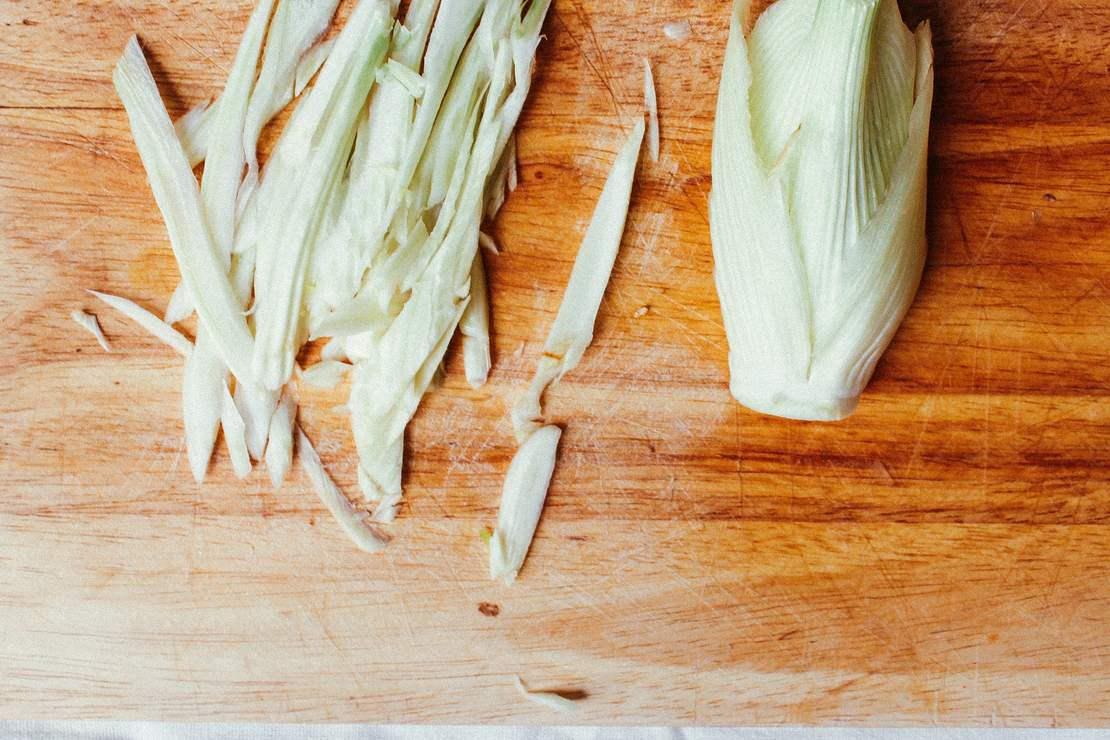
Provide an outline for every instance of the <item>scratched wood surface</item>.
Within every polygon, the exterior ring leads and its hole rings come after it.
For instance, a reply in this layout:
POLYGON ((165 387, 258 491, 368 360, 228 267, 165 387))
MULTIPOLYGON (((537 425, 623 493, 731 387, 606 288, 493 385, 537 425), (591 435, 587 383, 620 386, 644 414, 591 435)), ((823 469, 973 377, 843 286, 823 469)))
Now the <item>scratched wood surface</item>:
MULTIPOLYGON (((349 546, 300 475, 275 494, 260 470, 240 484, 221 451, 204 488, 193 486, 183 459, 178 358, 82 293, 88 287, 119 292, 161 312, 176 280, 172 257, 109 77, 127 35, 140 32, 173 114, 217 92, 250 6, 247 1, 0 0, 0 417, 0 717, 541 722, 567 721, 516 697, 511 678, 586 694, 574 722, 611 723, 1090 725, 1110 722, 1110 48, 1110 0, 922 0, 903 3, 908 20, 933 19, 939 65, 931 164, 930 259, 920 296, 853 419, 836 425, 804 424, 762 417, 737 407, 726 391, 726 346, 712 283, 706 202, 715 82, 725 42, 727 7, 723 2, 556 0, 520 133, 521 185, 494 228, 504 253, 491 261, 495 368, 488 388, 469 391, 453 354, 445 386, 428 397, 408 435, 407 504, 385 556, 366 557, 349 546), (550 393, 550 412, 567 429, 546 512, 521 581, 511 589, 487 582, 480 530, 494 521, 501 479, 514 448, 506 413, 532 369, 610 160, 641 105, 640 56, 654 63, 663 127, 662 161, 642 166, 626 238, 593 346, 580 367, 550 393), (96 310, 117 351, 106 355, 67 318, 73 308, 96 310), (684 44, 665 39, 661 25, 685 16, 694 32, 684 44)), ((355 461, 338 391, 305 393, 303 419, 341 485, 353 493, 355 461)))

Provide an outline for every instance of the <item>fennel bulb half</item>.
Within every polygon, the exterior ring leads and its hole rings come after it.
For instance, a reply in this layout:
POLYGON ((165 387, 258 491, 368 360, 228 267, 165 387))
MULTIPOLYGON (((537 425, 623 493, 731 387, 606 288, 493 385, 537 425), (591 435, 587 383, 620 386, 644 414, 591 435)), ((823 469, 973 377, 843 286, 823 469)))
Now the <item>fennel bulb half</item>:
POLYGON ((925 259, 926 164, 933 81, 931 32, 925 23, 912 34, 901 20, 896 0, 779 0, 760 17, 748 38, 744 32, 751 0, 736 1, 719 93, 713 148, 713 182, 710 211, 716 282, 730 348, 731 393, 745 406, 764 413, 806 420, 836 420, 849 416, 916 293, 925 259))

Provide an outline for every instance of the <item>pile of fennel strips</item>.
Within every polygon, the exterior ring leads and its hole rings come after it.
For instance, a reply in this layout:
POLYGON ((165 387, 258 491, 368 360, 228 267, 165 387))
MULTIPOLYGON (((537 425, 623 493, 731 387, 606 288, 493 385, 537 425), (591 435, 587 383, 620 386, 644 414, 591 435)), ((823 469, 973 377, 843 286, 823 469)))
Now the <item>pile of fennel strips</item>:
POLYGON ((461 335, 467 380, 475 386, 484 383, 490 367, 487 299, 479 242, 491 242, 480 230, 483 220, 495 216, 515 181, 514 128, 528 94, 540 32, 551 0, 412 0, 400 19, 396 0, 359 0, 335 39, 321 44, 339 0, 259 0, 250 17, 223 90, 217 99, 172 124, 136 38, 129 42, 113 76, 182 276, 163 320, 117 295, 94 294, 135 320, 186 357, 182 400, 188 457, 196 480, 202 483, 221 426, 236 474, 247 476, 254 461, 263 460, 276 487, 288 473, 295 443, 320 498, 361 548, 378 551, 386 540, 376 525, 394 519, 401 497, 403 434, 457 330, 461 335), (358 483, 374 510, 371 522, 336 489, 297 423, 292 379, 328 385, 351 374, 350 417, 359 456, 358 483), (295 97, 295 106, 264 167, 258 165, 259 132, 295 97), (302 372, 295 361, 306 340, 328 338, 321 363, 302 372), (198 318, 195 344, 170 326, 195 312, 198 318), (205 162, 199 187, 192 167, 205 162))

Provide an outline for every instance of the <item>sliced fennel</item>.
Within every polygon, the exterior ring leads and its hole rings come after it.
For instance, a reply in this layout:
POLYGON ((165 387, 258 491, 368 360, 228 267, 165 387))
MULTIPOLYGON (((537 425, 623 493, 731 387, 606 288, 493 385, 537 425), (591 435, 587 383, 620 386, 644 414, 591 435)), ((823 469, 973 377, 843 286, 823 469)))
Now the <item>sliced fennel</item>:
POLYGON ((70 313, 70 318, 93 336, 102 349, 106 352, 111 353, 112 351, 111 347, 99 324, 97 317, 84 311, 75 310, 70 313))
POLYGON ((539 704, 555 711, 564 713, 576 711, 577 707, 573 700, 555 692, 533 691, 527 689, 520 677, 515 676, 515 686, 518 692, 526 699, 534 703, 539 704))
POLYGON ((339 492, 295 423, 296 405, 288 385, 307 335, 331 337, 323 362, 298 374, 302 382, 331 388, 348 371, 353 372, 349 409, 360 461, 358 477, 380 523, 393 520, 400 504, 404 430, 426 392, 442 379, 444 354, 456 331, 461 332, 467 381, 479 386, 489 374, 489 307, 479 247, 483 216, 495 214, 517 182, 515 140, 512 133, 530 88, 535 54, 550 0, 409 0, 403 25, 395 22, 397 0, 359 0, 335 42, 318 43, 338 0, 257 0, 221 96, 171 124, 136 41, 128 45, 114 75, 183 276, 165 313, 170 323, 186 319, 195 308, 199 318, 195 346, 159 318, 123 299, 99 295, 186 355, 183 401, 191 469, 201 480, 221 423, 237 476, 249 474, 253 460, 264 460, 275 487, 288 475, 295 438, 319 496, 361 548, 376 552, 385 542, 339 492), (263 171, 257 165, 257 142, 262 127, 289 101, 303 92, 263 171), (206 161, 200 188, 190 167, 206 161))
POLYGON ((750 3, 737 1, 721 81, 715 130, 710 215, 718 291, 730 346, 731 392, 742 404, 760 412, 800 419, 833 420, 849 416, 914 297, 924 263, 927 146, 933 84, 931 35, 925 23, 913 35, 902 23, 895 0, 779 0, 760 17, 748 40, 744 33, 750 3))
POLYGON ((651 65, 646 56, 643 60, 644 72, 644 89, 645 111, 648 118, 647 135, 649 152, 652 162, 658 162, 660 150, 660 137, 656 91, 651 65))
POLYGON ((196 182, 136 38, 132 36, 113 75, 117 90, 130 119, 132 132, 158 205, 162 213, 183 280, 195 306, 201 323, 210 334, 220 357, 241 383, 251 383, 250 360, 254 339, 244 320, 238 300, 229 281, 219 253, 211 238, 196 182))
POLYGON ((322 67, 334 44, 334 39, 317 44, 303 56, 297 67, 295 75, 293 95, 299 97, 322 67))
POLYGON ((292 395, 287 391, 282 396, 270 420, 265 459, 268 473, 275 491, 280 489, 291 465, 293 453, 293 439, 297 405, 292 395))
POLYGON ((663 29, 664 33, 669 39, 681 42, 687 40, 692 34, 692 30, 690 22, 685 20, 670 22, 664 25, 663 29))
POLYGON ((206 336, 198 332, 196 348, 187 356, 182 387, 182 405, 187 455, 194 480, 199 484, 203 483, 218 433, 222 408, 225 368, 207 341, 206 336))
POLYGON ((201 192, 211 236, 220 252, 230 260, 235 229, 237 198, 246 156, 243 145, 244 130, 258 62, 275 0, 259 0, 251 14, 232 65, 231 71, 222 94, 215 104, 215 112, 209 133, 201 192))
POLYGON ((301 381, 310 386, 323 389, 332 389, 339 385, 352 368, 350 364, 334 360, 323 360, 306 369, 301 374, 301 381))
POLYGON ((206 157, 211 124, 214 118, 214 109, 210 101, 204 101, 193 108, 175 122, 175 131, 192 168, 198 166, 206 157))
POLYGON ((376 553, 385 549, 389 541, 365 521, 368 517, 365 512, 358 511, 343 494, 327 472, 319 456, 308 438, 298 426, 296 432, 296 442, 300 460, 319 498, 357 547, 367 553, 376 553))
POLYGON ((404 430, 430 384, 473 293, 471 278, 489 182, 505 150, 528 91, 543 18, 550 3, 501 0, 480 5, 461 1, 441 5, 430 36, 423 69, 424 91, 416 107, 387 211, 391 222, 385 234, 387 246, 380 250, 350 314, 365 317, 366 327, 380 327, 347 341, 347 353, 368 358, 356 365, 350 401, 353 428, 360 459, 359 480, 367 499, 380 502, 374 517, 387 521, 393 517, 401 497, 401 473, 404 430))
POLYGON ((496 527, 490 539, 490 552, 489 567, 491 579, 500 579, 509 585, 515 580, 528 552, 538 524, 554 468, 558 444, 562 433, 558 426, 545 426, 538 429, 527 438, 515 454, 505 479, 496 527))
POLYGON ((594 326, 623 235, 634 177, 645 130, 644 120, 640 119, 634 127, 613 165, 580 248, 558 313, 547 340, 533 380, 527 392, 511 411, 517 441, 523 441, 542 425, 543 416, 541 406, 542 396, 547 387, 577 365, 593 338, 594 326))
POLYGON ((180 281, 172 294, 164 315, 164 321, 171 325, 179 323, 187 319, 193 312, 193 306, 187 290, 180 281))
MULTIPOLYGON (((238 193, 244 165, 243 132, 249 102, 264 38, 275 0, 260 0, 251 14, 222 94, 214 105, 214 116, 209 128, 201 196, 211 236, 226 271, 230 270, 236 223, 238 193)), ((251 470, 245 440, 245 426, 227 391, 226 371, 205 328, 202 324, 198 329, 195 351, 187 358, 183 384, 182 401, 187 453, 194 478, 201 484, 214 447, 219 423, 223 419, 225 436, 237 475, 244 476, 251 470)), ((236 291, 242 304, 242 291, 236 291)))
POLYGON ((479 251, 474 257, 470 285, 470 300, 460 320, 459 329, 462 336, 463 348, 464 370, 468 384, 473 388, 478 389, 486 383, 491 368, 489 320, 488 291, 481 254, 479 251))
POLYGON ((234 397, 245 425, 245 433, 248 450, 252 460, 262 460, 270 427, 270 422, 279 400, 280 393, 256 386, 246 386, 241 384, 236 386, 234 397))
POLYGON ((151 334, 183 356, 188 356, 192 350, 193 344, 189 340, 151 312, 139 306, 132 301, 113 295, 90 290, 89 293, 129 318, 151 334))
POLYGON ((246 441, 246 428, 240 412, 236 406, 229 390, 225 384, 222 389, 220 419, 235 474, 240 479, 245 479, 251 471, 252 465, 246 441))

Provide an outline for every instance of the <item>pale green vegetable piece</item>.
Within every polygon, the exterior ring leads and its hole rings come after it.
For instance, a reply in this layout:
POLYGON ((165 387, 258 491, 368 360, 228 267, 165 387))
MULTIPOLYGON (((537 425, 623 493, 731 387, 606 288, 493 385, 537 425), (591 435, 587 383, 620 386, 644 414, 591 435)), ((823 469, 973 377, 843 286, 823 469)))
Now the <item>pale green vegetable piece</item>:
POLYGON ((235 475, 241 480, 248 476, 252 467, 251 460, 246 441, 246 429, 243 419, 225 383, 222 389, 220 422, 223 429, 225 438, 235 475))
POLYGON ((305 369, 301 374, 301 380, 309 386, 324 389, 334 389, 353 368, 350 364, 334 360, 323 360, 305 369))
POLYGON ((186 359, 181 398, 187 455, 194 480, 199 484, 203 483, 218 433, 222 409, 222 394, 224 387, 225 368, 203 333, 198 332, 197 344, 186 359))
MULTIPOLYGON (((211 235, 226 270, 230 269, 236 223, 238 194, 244 166, 243 130, 263 42, 275 0, 260 0, 252 12, 237 51, 225 88, 214 106, 214 116, 209 128, 201 196, 211 235)), ((200 484, 214 448, 219 421, 223 419, 233 424, 231 430, 225 425, 225 436, 237 475, 243 472, 245 451, 236 448, 244 434, 244 423, 236 410, 228 405, 226 369, 216 356, 216 349, 202 324, 198 329, 195 348, 186 361, 182 399, 187 454, 195 478, 200 484)), ((242 302, 244 292, 236 290, 242 302)), ((250 469, 248 456, 245 470, 250 469)))
POLYGON ((164 321, 171 325, 179 323, 187 319, 193 312, 193 306, 188 291, 185 287, 183 282, 179 282, 171 296, 164 315, 164 321))
POLYGON ((420 146, 411 170, 402 158, 398 182, 403 192, 386 238, 392 245, 374 264, 352 310, 341 310, 350 318, 361 315, 373 330, 349 337, 346 347, 352 358, 365 357, 355 368, 351 399, 352 424, 360 459, 359 480, 367 499, 380 502, 374 518, 389 521, 401 498, 401 473, 404 430, 433 379, 470 296, 470 283, 488 185, 501 158, 528 92, 542 21, 550 3, 503 0, 486 3, 473 33, 456 24, 473 21, 470 5, 463 1, 444 4, 435 22, 423 68, 425 88, 417 108, 409 146, 420 146))
POLYGON ((658 108, 655 84, 650 62, 645 56, 643 60, 644 72, 644 90, 645 112, 647 116, 648 124, 647 128, 648 148, 652 162, 658 162, 660 151, 660 134, 658 116, 658 108))
POLYGON ((96 316, 83 311, 75 310, 70 313, 70 317, 80 326, 93 335, 98 343, 105 352, 111 353, 112 349, 100 326, 96 316))
MULTIPOLYGON (((393 211, 389 207, 401 166, 401 161, 413 135, 413 124, 417 102, 397 75, 389 75, 372 91, 369 103, 369 113, 361 123, 351 167, 352 225, 359 236, 360 263, 365 267, 387 246, 385 236, 393 219, 393 211)), ((440 0, 411 0, 403 24, 395 28, 390 63, 407 68, 415 75, 421 68, 421 62, 436 15, 440 0)), ((421 99, 426 88, 426 82, 422 82, 421 99)))
POLYGON ((214 118, 214 108, 209 100, 198 104, 175 122, 175 130, 191 166, 196 168, 206 157, 211 124, 214 118))
POLYGON ((183 356, 188 356, 193 348, 193 344, 183 335, 178 332, 154 314, 131 301, 117 296, 96 291, 88 290, 89 293, 134 321, 151 334, 183 356))
POLYGON ((557 448, 562 432, 557 426, 543 426, 532 433, 519 448, 514 456, 505 479, 496 527, 490 539, 490 555, 489 566, 491 579, 500 579, 509 585, 514 581, 527 555, 540 518, 555 464, 557 448))
POLYGON ((424 79, 419 74, 409 67, 399 62, 395 59, 391 59, 379 71, 379 81, 386 79, 391 79, 397 82, 412 99, 418 100, 422 97, 425 85, 424 79))
POLYGON ((743 33, 750 3, 742 0, 735 5, 719 95, 714 144, 710 216, 718 291, 730 346, 731 393, 744 405, 760 412, 799 419, 834 420, 849 416, 915 295, 925 259, 926 164, 933 81, 931 35, 926 23, 914 35, 902 23, 895 0, 779 0, 761 16, 748 40, 743 33))
POLYGON ((515 676, 515 686, 518 692, 526 699, 534 703, 544 706, 557 712, 565 713, 574 712, 577 708, 575 701, 559 694, 554 692, 534 691, 527 689, 520 677, 515 676))
POLYGON ((201 324, 211 335, 220 357, 241 383, 252 382, 250 367, 254 341, 242 314, 241 307, 230 283, 219 252, 210 235, 195 178, 158 91, 136 38, 132 36, 113 75, 117 90, 130 119, 132 132, 157 203, 162 213, 183 280, 196 308, 201 324))
POLYGON ((287 390, 281 397, 276 409, 271 416, 265 453, 265 459, 268 473, 275 491, 279 490, 291 466, 293 453, 293 439, 297 405, 291 393, 287 390))
POLYGON ((256 386, 244 386, 240 384, 236 386, 234 397, 245 425, 245 433, 249 454, 253 460, 262 460, 269 431, 270 421, 278 403, 280 392, 266 389, 256 386))
POLYGON ((308 51, 301 60, 296 69, 293 93, 294 97, 299 97, 319 71, 329 55, 334 44, 334 38, 318 44, 308 51))
POLYGON ((491 368, 488 291, 481 253, 476 251, 471 272, 470 289, 470 300, 460 320, 459 329, 462 336, 463 348, 464 370, 468 384, 473 388, 478 389, 486 383, 491 368))
POLYGON ((576 366, 592 341, 595 321, 609 281, 624 231, 633 183, 645 130, 645 122, 639 119, 614 162, 577 255, 563 299, 547 340, 533 380, 528 390, 511 412, 517 440, 522 442, 542 424, 542 396, 547 387, 576 366))
POLYGON ((242 178, 246 155, 243 145, 244 129, 262 46, 275 0, 260 0, 252 12, 232 65, 231 71, 222 94, 214 105, 214 119, 209 132, 201 194, 212 238, 221 252, 230 260, 235 229, 237 196, 242 178))
POLYGON ((296 442, 300 460, 316 492, 325 506, 359 549, 369 553, 382 552, 389 541, 367 522, 368 515, 354 507, 330 477, 323 465, 322 461, 308 438, 298 426, 296 432, 296 442))

